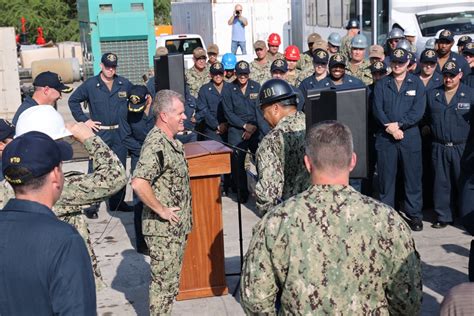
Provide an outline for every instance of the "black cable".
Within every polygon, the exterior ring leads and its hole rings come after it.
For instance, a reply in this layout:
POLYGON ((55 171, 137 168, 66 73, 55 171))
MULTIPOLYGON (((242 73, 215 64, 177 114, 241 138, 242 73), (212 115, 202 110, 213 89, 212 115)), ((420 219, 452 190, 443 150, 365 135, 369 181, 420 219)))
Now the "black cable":
POLYGON ((202 136, 215 141, 221 144, 231 148, 239 151, 244 152, 251 155, 255 157, 255 154, 247 150, 245 150, 229 143, 219 140, 217 140, 208 135, 204 134, 194 129, 192 130, 185 130, 186 132, 195 133, 202 136))

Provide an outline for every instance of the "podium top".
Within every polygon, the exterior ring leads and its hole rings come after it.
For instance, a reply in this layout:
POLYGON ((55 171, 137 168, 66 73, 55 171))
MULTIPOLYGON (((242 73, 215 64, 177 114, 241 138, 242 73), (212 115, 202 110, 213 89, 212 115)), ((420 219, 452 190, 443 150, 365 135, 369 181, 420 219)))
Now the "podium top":
POLYGON ((184 144, 185 156, 188 162, 189 168, 189 173, 190 177, 212 176, 230 173, 230 156, 233 150, 215 141, 201 141, 199 142, 195 142, 184 144))
POLYGON ((185 156, 187 159, 201 157, 201 156, 212 155, 227 153, 231 153, 233 150, 220 143, 212 140, 207 141, 203 141, 195 142, 184 144, 185 156))

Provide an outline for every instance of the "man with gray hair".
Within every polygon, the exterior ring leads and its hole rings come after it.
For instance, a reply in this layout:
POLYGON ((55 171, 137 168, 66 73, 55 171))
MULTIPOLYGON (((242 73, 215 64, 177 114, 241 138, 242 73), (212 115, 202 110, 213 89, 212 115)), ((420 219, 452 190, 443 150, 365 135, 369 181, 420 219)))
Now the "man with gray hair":
POLYGON ((359 193, 349 186, 349 174, 356 164, 356 156, 353 150, 352 134, 346 125, 334 121, 325 121, 307 130, 305 145, 306 154, 304 158, 306 167, 311 174, 312 186, 269 211, 256 226, 243 265, 241 284, 241 304, 247 314, 275 314, 275 303, 279 294, 281 303, 279 314, 324 314, 328 313, 417 315, 420 311, 422 296, 421 271, 420 260, 408 226, 396 211, 381 203, 359 193))
POLYGON ((192 227, 191 195, 188 168, 182 143, 175 139, 177 133, 184 130, 184 99, 180 94, 170 90, 161 90, 156 95, 153 107, 153 113, 155 117, 155 125, 148 134, 142 147, 140 157, 133 175, 132 187, 144 205, 142 217, 143 234, 150 252, 151 283, 149 293, 151 315, 170 315, 173 302, 178 292, 180 274, 187 237, 192 227))

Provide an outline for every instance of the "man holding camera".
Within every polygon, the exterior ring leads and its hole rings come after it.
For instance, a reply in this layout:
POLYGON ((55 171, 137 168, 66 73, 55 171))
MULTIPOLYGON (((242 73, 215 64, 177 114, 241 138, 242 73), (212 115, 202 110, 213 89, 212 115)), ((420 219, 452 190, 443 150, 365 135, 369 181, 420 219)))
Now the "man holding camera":
POLYGON ((245 55, 247 54, 246 50, 245 27, 249 24, 246 18, 242 16, 242 7, 240 4, 236 4, 233 14, 228 21, 228 25, 232 25, 232 37, 231 52, 235 55, 237 51, 238 47, 240 47, 242 54, 245 55))

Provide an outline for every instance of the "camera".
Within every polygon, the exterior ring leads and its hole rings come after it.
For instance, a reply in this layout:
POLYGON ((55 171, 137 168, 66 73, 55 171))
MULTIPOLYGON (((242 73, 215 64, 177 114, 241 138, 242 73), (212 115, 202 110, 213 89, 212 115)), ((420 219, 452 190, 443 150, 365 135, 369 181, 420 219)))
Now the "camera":
POLYGON ((241 13, 241 11, 237 11, 239 10, 235 11, 236 16, 237 15, 240 15, 241 13))

